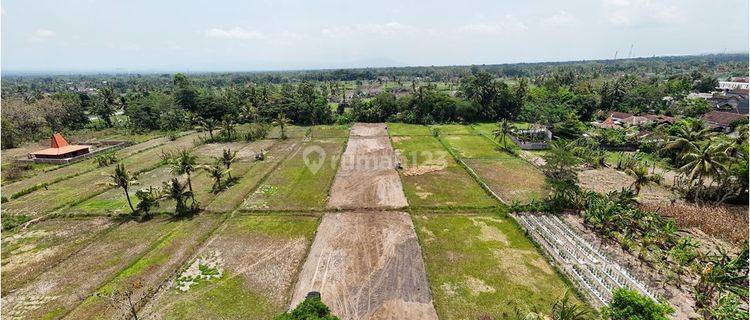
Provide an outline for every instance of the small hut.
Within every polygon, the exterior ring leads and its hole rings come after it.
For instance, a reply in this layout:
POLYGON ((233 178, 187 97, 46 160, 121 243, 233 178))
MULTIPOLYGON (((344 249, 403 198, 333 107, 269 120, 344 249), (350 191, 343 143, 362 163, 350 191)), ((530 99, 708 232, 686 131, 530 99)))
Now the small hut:
POLYGON ((59 133, 55 133, 51 139, 51 147, 49 148, 30 153, 28 158, 35 159, 51 159, 64 160, 90 153, 91 146, 87 145, 70 145, 59 133))

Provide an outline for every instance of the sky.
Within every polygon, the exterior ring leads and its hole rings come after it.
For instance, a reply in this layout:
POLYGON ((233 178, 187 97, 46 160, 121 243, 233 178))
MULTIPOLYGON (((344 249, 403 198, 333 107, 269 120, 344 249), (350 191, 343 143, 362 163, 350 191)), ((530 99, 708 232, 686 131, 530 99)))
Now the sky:
POLYGON ((460 65, 604 59, 634 57, 732 52, 748 52, 748 0, 571 0, 567 1, 443 0, 423 1, 401 0, 356 1, 352 0, 271 0, 251 1, 229 0, 201 1, 181 0, 4 0, 0 4, 0 67, 3 73, 22 72, 140 72, 179 71, 184 72, 278 70, 396 66, 460 65))

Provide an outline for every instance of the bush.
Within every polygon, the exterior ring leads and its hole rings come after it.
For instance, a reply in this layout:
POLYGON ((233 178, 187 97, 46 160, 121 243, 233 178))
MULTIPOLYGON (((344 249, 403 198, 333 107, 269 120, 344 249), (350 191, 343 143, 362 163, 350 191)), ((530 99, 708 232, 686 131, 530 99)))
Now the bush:
POLYGON ((309 296, 293 310, 289 312, 280 315, 275 318, 275 320, 338 320, 339 318, 330 314, 330 309, 321 301, 320 297, 313 296, 309 296))
POLYGON ((613 296, 610 304, 602 309, 602 314, 606 319, 619 320, 668 320, 667 315, 673 313, 674 309, 664 302, 657 302, 646 296, 642 295, 636 291, 623 288, 620 288, 613 291, 613 296))
POLYGON ((25 215, 15 215, 3 213, 2 216, 2 230, 9 230, 14 228, 31 220, 31 218, 25 215))

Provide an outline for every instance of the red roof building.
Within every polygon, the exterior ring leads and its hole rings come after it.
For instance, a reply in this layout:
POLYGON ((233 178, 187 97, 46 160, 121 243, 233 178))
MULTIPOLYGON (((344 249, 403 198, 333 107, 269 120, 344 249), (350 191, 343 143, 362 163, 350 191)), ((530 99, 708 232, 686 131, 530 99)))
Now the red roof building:
POLYGON ((64 159, 76 157, 90 152, 90 146, 86 145, 70 145, 59 133, 55 133, 51 139, 51 147, 46 149, 30 153, 30 158, 59 159, 64 159))
POLYGON ((726 131, 730 126, 734 122, 743 119, 748 119, 748 116, 731 112, 717 111, 712 111, 703 115, 701 118, 708 123, 709 127, 716 129, 721 129, 726 131))

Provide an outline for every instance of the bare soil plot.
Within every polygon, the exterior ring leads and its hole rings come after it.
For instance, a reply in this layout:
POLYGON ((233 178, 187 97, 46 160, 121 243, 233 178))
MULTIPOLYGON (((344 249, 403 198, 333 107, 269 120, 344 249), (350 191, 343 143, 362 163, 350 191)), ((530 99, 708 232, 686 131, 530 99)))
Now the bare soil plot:
POLYGON ((411 206, 436 207, 485 207, 497 204, 495 200, 489 197, 476 181, 460 166, 444 148, 437 139, 431 136, 392 136, 391 138, 402 165, 401 176, 405 194, 411 206))
MULTIPOLYGON (((748 239, 748 228, 749 224, 748 217, 748 205, 722 205, 718 206, 708 205, 703 206, 681 202, 677 202, 669 205, 659 204, 642 204, 641 208, 649 211, 658 212, 663 215, 674 219, 679 227, 690 231, 692 237, 698 239, 703 243, 711 243, 720 242, 716 238, 736 244, 739 244, 748 239), (698 235, 695 229, 702 231, 706 235, 698 235)), ((729 247, 726 245, 719 245, 722 247, 729 247)))
POLYGON ((542 200, 549 194, 549 190, 546 185, 544 175, 535 167, 522 159, 509 157, 504 159, 471 159, 465 160, 466 164, 474 170, 489 187, 502 199, 507 202, 517 201, 523 203, 527 203, 533 200, 542 200))
POLYGON ((311 127, 310 138, 345 138, 349 136, 350 125, 319 125, 311 127))
POLYGON ((537 310, 547 314, 554 304, 569 288, 516 224, 507 216, 472 214, 453 215, 441 214, 419 214, 413 218, 425 258, 426 267, 435 307, 441 319, 506 319, 513 318, 517 309, 523 311, 537 310))
POLYGON ((233 319, 270 319, 286 310, 294 280, 314 234, 317 221, 315 217, 287 216, 260 216, 238 215, 228 220, 205 244, 197 254, 197 258, 189 262, 181 271, 177 278, 163 287, 141 313, 151 318, 205 319, 210 318, 233 319))
MULTIPOLYGON (((580 171, 578 174, 578 179, 582 188, 600 193, 607 193, 613 191, 619 191, 624 188, 629 189, 635 179, 623 172, 610 168, 599 168, 580 171)), ((668 204, 674 201, 681 201, 678 196, 669 190, 658 184, 653 183, 643 187, 638 197, 640 202, 650 204, 668 204)))
POLYGON ((61 219, 44 221, 27 229, 3 233, 2 246, 2 291, 3 295, 13 290, 64 260, 69 256, 86 245, 97 236, 115 224, 105 218, 95 218, 93 219, 61 219))
MULTIPOLYGON (((206 210, 210 212, 229 212, 237 208, 250 193, 255 190, 260 181, 276 168, 277 165, 299 146, 300 141, 289 139, 287 140, 280 140, 275 143, 268 149, 264 160, 254 162, 244 174, 242 175, 237 183, 219 194, 206 206, 206 210)), ((239 153, 246 153, 243 150, 239 153)), ((238 154, 239 157, 243 157, 238 154)))
MULTIPOLYGON (((73 176, 77 174, 81 174, 98 168, 93 159, 85 159, 69 165, 60 166, 56 169, 40 172, 34 176, 20 181, 3 186, 3 196, 8 197, 22 190, 44 183, 52 183, 60 179, 73 176)), ((162 144, 168 141, 166 137, 154 139, 118 150, 115 153, 119 159, 125 158, 137 153, 162 144)), ((2 155, 5 157, 5 150, 2 155)), ((31 151, 39 150, 38 148, 31 151)))
POLYGON ((300 210, 323 209, 328 199, 328 191, 335 174, 343 149, 345 139, 317 139, 304 142, 299 149, 279 166, 268 178, 243 204, 243 210, 300 210))
POLYGON ((397 123, 386 123, 388 131, 391 136, 413 136, 432 135, 429 127, 422 125, 413 124, 397 123))
POLYGON ((140 259, 117 274, 115 278, 108 282, 87 298, 65 317, 71 319, 112 318, 127 318, 129 310, 125 299, 112 301, 111 297, 114 292, 127 290, 137 283, 138 284, 131 297, 139 307, 146 303, 153 293, 169 278, 195 253, 204 241, 225 218, 221 215, 206 214, 176 222, 176 227, 140 259))
MULTIPOLYGON (((100 168, 51 185, 47 188, 40 189, 30 194, 3 204, 3 209, 12 214, 23 214, 33 217, 41 215, 48 212, 99 194, 111 188, 107 183, 109 179, 108 175, 115 169, 111 167, 100 168)), ((154 168, 160 164, 162 152, 174 152, 181 149, 189 149, 193 147, 197 134, 192 134, 183 137, 159 147, 152 148, 121 160, 127 170, 133 173, 154 168)))
POLYGON ((333 184, 330 193, 328 207, 335 208, 396 208, 408 206, 398 173, 395 169, 396 163, 396 156, 391 146, 384 124, 363 124, 359 123, 354 125, 333 184))
POLYGON ((2 297, 2 318, 58 318, 70 311, 81 301, 124 268, 137 260, 139 256, 148 250, 163 237, 169 234, 177 224, 158 219, 146 223, 130 222, 121 225, 97 238, 88 245, 60 263, 19 288, 2 297))
POLYGON ((291 303, 292 308, 302 301, 309 291, 320 291, 323 300, 331 309, 333 314, 343 319, 437 319, 427 281, 421 252, 411 220, 407 214, 398 212, 348 212, 346 213, 326 213, 318 229, 311 250, 303 267, 291 303))

